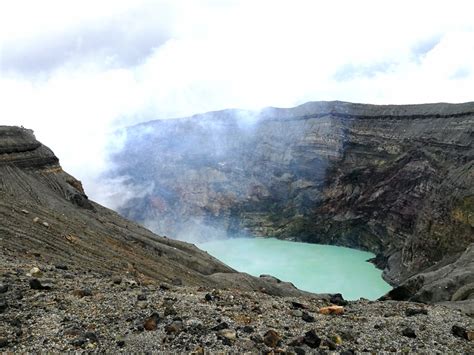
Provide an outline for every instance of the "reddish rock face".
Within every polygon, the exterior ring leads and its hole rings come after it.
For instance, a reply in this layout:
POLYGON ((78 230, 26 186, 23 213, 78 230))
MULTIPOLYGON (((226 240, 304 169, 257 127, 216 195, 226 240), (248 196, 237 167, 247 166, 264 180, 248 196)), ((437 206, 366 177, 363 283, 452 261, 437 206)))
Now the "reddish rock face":
MULTIPOLYGON (((265 236, 347 246, 371 251, 377 254, 376 264, 385 270, 385 278, 395 286, 427 268, 459 255, 474 241, 473 152, 474 103, 391 106, 362 105, 337 102, 306 103, 293 109, 265 109, 256 113, 233 110, 220 111, 176 120, 154 121, 127 129, 129 139, 122 152, 114 156, 118 167, 112 174, 131 176, 134 185, 154 186, 146 196, 131 200, 120 209, 121 213, 159 232, 177 237, 190 230, 205 235, 214 229, 226 233, 265 236), (251 124, 242 125, 241 116, 255 117, 251 124)), ((463 273, 441 298, 448 300, 460 285, 469 282, 468 273, 463 273)), ((426 291, 422 299, 435 299, 426 291)))

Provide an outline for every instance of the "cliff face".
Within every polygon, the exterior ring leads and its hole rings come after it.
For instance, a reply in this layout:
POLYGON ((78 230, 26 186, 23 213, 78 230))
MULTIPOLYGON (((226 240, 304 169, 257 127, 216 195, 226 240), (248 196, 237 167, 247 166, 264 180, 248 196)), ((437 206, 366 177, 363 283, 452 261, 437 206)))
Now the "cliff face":
POLYGON ((154 280, 177 284, 216 287, 237 287, 243 290, 265 290, 271 294, 284 295, 303 294, 289 284, 279 283, 270 278, 257 278, 237 272, 190 244, 157 236, 144 228, 89 200, 85 194, 79 181, 62 170, 56 157, 51 150, 36 140, 32 131, 17 127, 0 126, 0 261, 11 259, 28 263, 64 264, 71 268, 129 276, 141 281, 154 280))
MULTIPOLYGON (((258 113, 234 110, 215 112, 184 119, 155 121, 129 128, 126 146, 114 157, 118 167, 112 174, 128 178, 130 185, 142 187, 142 193, 121 209, 121 213, 162 233, 176 235, 185 233, 208 234, 210 229, 228 233, 257 235, 340 245, 370 250, 377 254, 376 263, 385 270, 386 279, 397 285, 428 268, 435 268, 457 259, 474 240, 474 182, 473 151, 474 103, 395 106, 362 105, 337 102, 308 103, 292 109, 266 109, 258 113)), ((453 281, 448 295, 442 296, 449 299, 459 286, 474 282, 472 263, 468 263, 469 271, 453 281)), ((423 282, 419 281, 411 296, 421 290, 423 282)))

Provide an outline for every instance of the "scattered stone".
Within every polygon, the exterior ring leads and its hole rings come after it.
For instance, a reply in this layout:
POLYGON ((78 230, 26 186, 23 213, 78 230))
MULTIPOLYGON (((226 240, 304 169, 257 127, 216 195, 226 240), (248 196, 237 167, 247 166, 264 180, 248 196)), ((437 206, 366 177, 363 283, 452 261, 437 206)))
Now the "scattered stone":
POLYGON ((33 220, 34 223, 40 222, 38 221, 40 220, 39 217, 34 217, 33 220))
POLYGON ((305 333, 304 337, 304 343, 310 347, 313 348, 317 348, 320 346, 321 342, 321 338, 317 335, 315 330, 313 329, 305 333))
POLYGON ((49 227, 49 223, 45 222, 42 222, 42 225, 46 227, 49 227))
POLYGON ((22 209, 21 212, 25 214, 29 214, 29 211, 25 209, 22 209))
POLYGON ((147 295, 142 293, 137 295, 137 300, 140 301, 146 301, 147 299, 147 295))
POLYGON ((326 339, 324 342, 324 343, 329 349, 330 350, 337 350, 337 344, 330 339, 326 339))
POLYGON ((236 339, 236 334, 235 330, 229 329, 223 329, 218 332, 218 334, 219 336, 227 339, 232 341, 236 339))
POLYGON ((56 269, 63 270, 68 270, 68 266, 64 264, 56 264, 55 267, 56 269))
POLYGON ((219 331, 224 329, 228 329, 229 327, 229 326, 226 322, 222 322, 220 323, 210 329, 214 331, 219 331))
POLYGON ((21 328, 21 321, 17 318, 15 319, 14 319, 10 321, 10 325, 12 325, 14 327, 21 328))
POLYGON ((98 339, 97 335, 93 332, 87 332, 84 334, 84 338, 86 338, 88 340, 92 343, 98 343, 98 339))
POLYGON ((67 336, 77 336, 82 335, 83 331, 84 330, 80 327, 76 325, 73 325, 64 330, 63 334, 67 336))
POLYGON ((335 344, 340 345, 343 343, 342 337, 336 334, 337 335, 332 335, 330 338, 335 344))
POLYGON ((213 300, 213 298, 211 294, 207 293, 205 296, 205 300, 209 302, 213 300))
POLYGON ((329 306, 327 307, 323 307, 319 309, 319 313, 321 314, 328 315, 330 314, 339 315, 344 313, 344 308, 341 306, 329 306))
POLYGON ((343 298, 342 294, 338 293, 331 295, 330 300, 331 303, 340 306, 345 306, 349 303, 343 298))
POLYGON ((126 280, 127 285, 131 288, 135 288, 138 287, 138 283, 134 280, 126 280))
POLYGON ((415 332, 412 328, 408 327, 407 327, 402 331, 402 335, 409 338, 415 338, 417 337, 415 332))
POLYGON ((9 289, 9 285, 7 284, 0 284, 0 294, 6 293, 9 289))
POLYGON ((301 303, 295 301, 291 301, 291 304, 294 309, 306 309, 309 308, 305 305, 301 303))
POLYGON ((298 355, 305 355, 306 353, 306 352, 303 348, 299 347, 295 347, 294 350, 294 352, 298 355))
POLYGON ((8 304, 5 298, 1 297, 3 298, 0 298, 0 314, 4 312, 5 312, 8 307, 8 304))
POLYGON ((423 308, 408 308, 407 310, 406 308, 405 315, 408 316, 423 315, 427 315, 428 313, 427 309, 423 308))
POLYGON ((36 278, 34 278, 29 280, 29 285, 31 289, 40 290, 50 290, 52 287, 51 283, 49 281, 45 280, 42 282, 36 278))
POLYGON ((157 325, 160 319, 159 314, 155 312, 150 317, 146 319, 143 326, 145 330, 149 331, 153 331, 157 329, 157 325))
POLYGON ((118 340, 117 339, 116 344, 119 348, 123 348, 125 345, 125 341, 123 340, 118 340))
POLYGON ((36 278, 43 276, 42 275, 42 274, 41 270, 37 267, 33 267, 27 274, 27 276, 37 277, 36 278))
POLYGON ((315 318, 313 316, 306 312, 303 312, 302 317, 302 318, 305 322, 309 322, 310 323, 315 322, 315 318))
POLYGON ((295 311, 294 309, 292 313, 293 315, 294 316, 300 318, 303 316, 303 312, 301 310, 297 309, 295 311))
POLYGON ((70 342, 71 344, 72 345, 76 347, 81 347, 88 341, 83 337, 82 336, 75 339, 70 342))
POLYGON ((82 289, 76 290, 73 292, 73 296, 74 295, 81 298, 85 297, 89 297, 92 296, 92 291, 88 288, 84 288, 82 289))
POLYGON ((307 307, 302 303, 294 301, 291 301, 291 306, 295 309, 304 309, 309 308, 307 307))
POLYGON ((254 334, 249 338, 253 341, 258 344, 263 343, 264 341, 263 337, 259 334, 254 334))
POLYGON ((470 341, 474 340, 474 330, 469 330, 464 327, 457 325, 453 325, 451 330, 452 334, 458 337, 463 338, 470 341))
POLYGON ((222 340, 222 344, 227 346, 231 346, 233 345, 233 341, 229 339, 222 337, 219 338, 222 340))
POLYGON ((302 336, 298 337, 294 339, 287 344, 290 346, 300 346, 304 344, 305 343, 304 338, 305 337, 302 336))
POLYGON ((0 348, 4 348, 8 346, 9 344, 8 340, 5 338, 0 338, 0 348))
POLYGON ((248 333, 252 333, 256 330, 251 326, 246 325, 246 327, 245 325, 242 329, 243 332, 248 333))
POLYGON ((112 278, 112 282, 113 284, 120 285, 122 282, 122 278, 120 276, 116 276, 112 278))
POLYGON ((163 291, 167 291, 171 289, 170 288, 167 284, 160 284, 159 289, 163 291))
POLYGON ((167 305, 164 311, 164 315, 165 317, 168 316, 176 315, 177 313, 175 309, 172 305, 168 305, 168 307, 167 305))
POLYGON ((165 325, 165 329, 166 333, 171 334, 173 333, 176 334, 182 331, 184 327, 184 325, 182 321, 180 320, 174 320, 173 322, 166 326, 165 325))
POLYGON ((467 340, 472 341, 474 340, 474 330, 470 329, 472 330, 466 330, 465 337, 467 340))
POLYGON ((205 354, 204 349, 203 347, 199 346, 198 347, 197 346, 193 352, 191 352, 191 355, 203 355, 205 354))
POLYGON ((281 338, 279 334, 274 330, 270 329, 264 334, 263 338, 265 345, 266 345, 273 348, 277 347, 279 342, 281 341, 281 338))

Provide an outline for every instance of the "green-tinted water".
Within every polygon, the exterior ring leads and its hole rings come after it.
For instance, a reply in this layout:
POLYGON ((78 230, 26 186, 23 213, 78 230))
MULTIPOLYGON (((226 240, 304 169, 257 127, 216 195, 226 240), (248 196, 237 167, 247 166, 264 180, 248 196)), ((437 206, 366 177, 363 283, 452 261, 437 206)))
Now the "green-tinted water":
POLYGON ((363 297, 369 299, 376 299, 392 288, 381 278, 381 272, 372 264, 365 261, 373 257, 372 253, 341 247, 285 241, 271 238, 237 238, 231 239, 212 241, 199 244, 199 247, 237 270, 257 276, 264 274, 270 274, 284 281, 289 281, 302 290, 318 293, 342 293, 345 299, 353 300, 363 297))

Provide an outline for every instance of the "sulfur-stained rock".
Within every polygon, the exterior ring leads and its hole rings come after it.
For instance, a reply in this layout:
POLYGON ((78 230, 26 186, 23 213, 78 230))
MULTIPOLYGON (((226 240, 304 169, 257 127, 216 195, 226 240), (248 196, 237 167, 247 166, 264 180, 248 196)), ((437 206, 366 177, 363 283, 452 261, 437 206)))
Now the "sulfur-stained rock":
POLYGON ((336 306, 332 305, 334 306, 323 307, 319 309, 319 313, 321 314, 328 315, 332 314, 337 315, 343 314, 344 312, 344 307, 340 306, 336 306))

